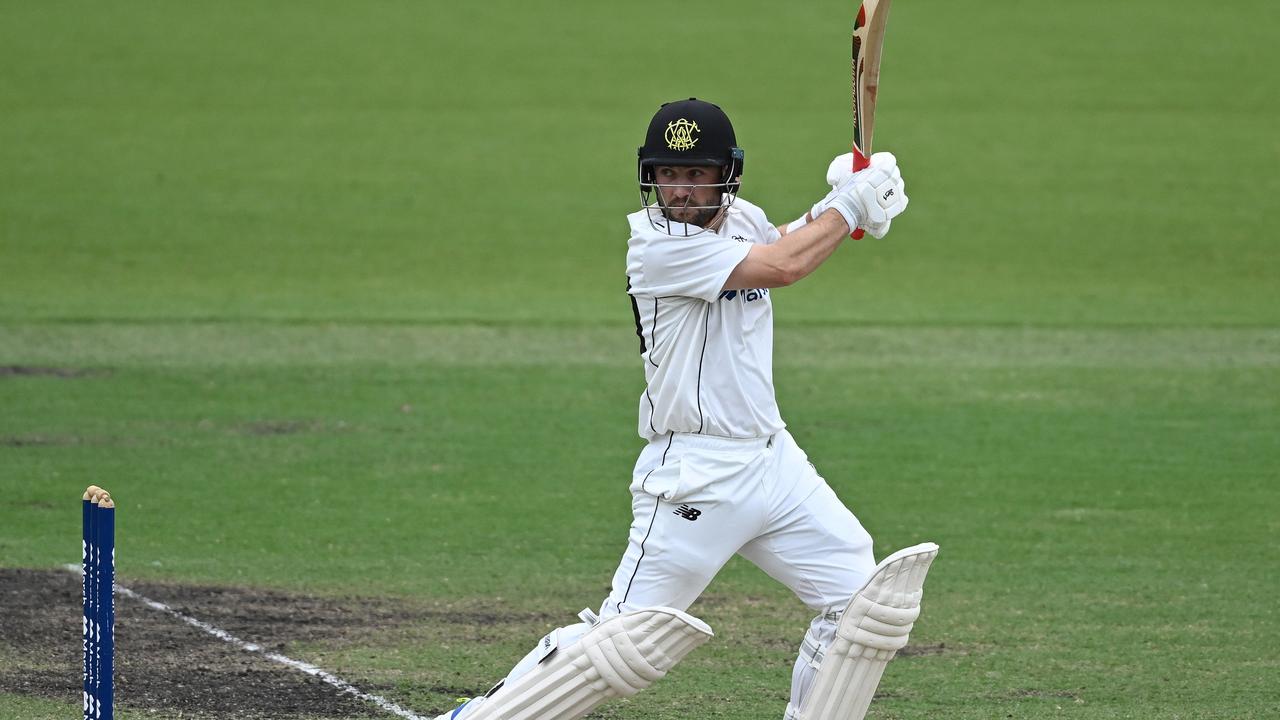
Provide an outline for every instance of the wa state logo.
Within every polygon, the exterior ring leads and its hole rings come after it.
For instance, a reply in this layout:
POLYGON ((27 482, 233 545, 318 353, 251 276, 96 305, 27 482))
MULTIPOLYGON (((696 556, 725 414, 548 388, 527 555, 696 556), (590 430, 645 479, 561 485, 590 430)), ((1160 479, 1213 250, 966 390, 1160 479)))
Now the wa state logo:
POLYGON ((696 144, 699 138, 693 134, 701 132, 697 123, 682 118, 668 123, 664 136, 669 148, 673 150, 684 151, 693 148, 696 144))

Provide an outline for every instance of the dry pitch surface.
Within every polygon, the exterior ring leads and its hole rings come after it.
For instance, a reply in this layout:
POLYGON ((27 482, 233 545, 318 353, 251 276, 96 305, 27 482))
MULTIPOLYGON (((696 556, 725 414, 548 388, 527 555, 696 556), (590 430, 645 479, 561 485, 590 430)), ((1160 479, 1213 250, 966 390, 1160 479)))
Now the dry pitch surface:
MULTIPOLYGON (((314 718, 353 718, 377 713, 372 705, 311 676, 236 647, 136 599, 117 596, 117 695, 127 713, 159 713, 161 717, 314 718)), ((433 608, 411 602, 352 597, 326 598, 255 588, 140 582, 130 584, 129 589, 274 653, 287 653, 299 643, 336 650, 378 635, 402 633, 412 626, 420 633, 435 631, 455 641, 484 642, 491 634, 524 629, 548 618, 433 608)), ((0 667, 0 692, 23 693, 65 702, 80 693, 80 584, 71 571, 0 568, 0 640, 14 660, 0 667)), ((434 687, 429 691, 467 697, 483 691, 477 688, 434 687)), ((373 694, 394 693, 396 688, 361 684, 360 689, 373 694)))

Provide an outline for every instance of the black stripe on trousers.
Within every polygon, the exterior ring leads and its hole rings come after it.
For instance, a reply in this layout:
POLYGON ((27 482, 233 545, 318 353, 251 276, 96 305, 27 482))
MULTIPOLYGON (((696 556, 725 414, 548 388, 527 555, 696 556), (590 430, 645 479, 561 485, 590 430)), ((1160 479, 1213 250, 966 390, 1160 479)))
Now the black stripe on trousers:
MULTIPOLYGON (((629 595, 630 590, 637 574, 639 565, 643 559, 645 554, 645 543, 650 535, 657 513, 661 500, 655 496, 655 507, 645 537, 641 543, 641 555, 637 560, 631 577, 628 582, 628 585, 623 597, 619 602, 619 606, 625 603, 629 595)), ((644 485, 651 474, 664 465, 666 459, 674 438, 674 433, 670 433, 667 447, 664 450, 662 458, 659 466, 649 471, 642 482, 642 492, 644 492, 644 485)))

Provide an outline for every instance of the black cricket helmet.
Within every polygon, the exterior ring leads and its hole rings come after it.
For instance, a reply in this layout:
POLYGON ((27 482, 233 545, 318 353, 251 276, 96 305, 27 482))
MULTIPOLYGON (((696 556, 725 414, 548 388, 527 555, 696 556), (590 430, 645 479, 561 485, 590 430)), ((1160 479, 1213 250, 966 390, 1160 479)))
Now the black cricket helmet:
POLYGON ((701 228, 698 232, 717 227, 728 208, 737 197, 745 154, 737 144, 732 124, 722 109, 714 104, 693 98, 663 104, 649 123, 644 145, 638 148, 638 176, 643 208, 647 210, 652 227, 669 233, 680 229, 685 236, 691 235, 691 226, 701 228), (718 200, 712 205, 690 205, 694 195, 687 195, 684 201, 671 204, 659 189, 655 169, 660 166, 697 166, 718 167, 720 171, 718 181, 695 187, 713 187, 719 190, 718 200))
POLYGON ((644 143, 638 150, 638 174, 642 191, 651 190, 654 183, 654 167, 661 165, 684 166, 717 166, 722 168, 722 180, 727 193, 733 194, 737 192, 744 162, 744 151, 737 145, 735 133, 729 118, 719 106, 694 98, 664 103, 650 121, 644 143))

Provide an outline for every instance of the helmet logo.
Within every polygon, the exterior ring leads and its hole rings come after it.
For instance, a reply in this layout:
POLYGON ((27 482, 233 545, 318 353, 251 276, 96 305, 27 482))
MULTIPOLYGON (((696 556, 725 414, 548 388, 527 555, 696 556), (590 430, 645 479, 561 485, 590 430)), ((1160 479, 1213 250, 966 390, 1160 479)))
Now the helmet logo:
POLYGON ((701 133, 697 123, 682 119, 668 123, 665 133, 665 139, 670 149, 682 151, 692 149, 699 139, 693 133, 701 133))

